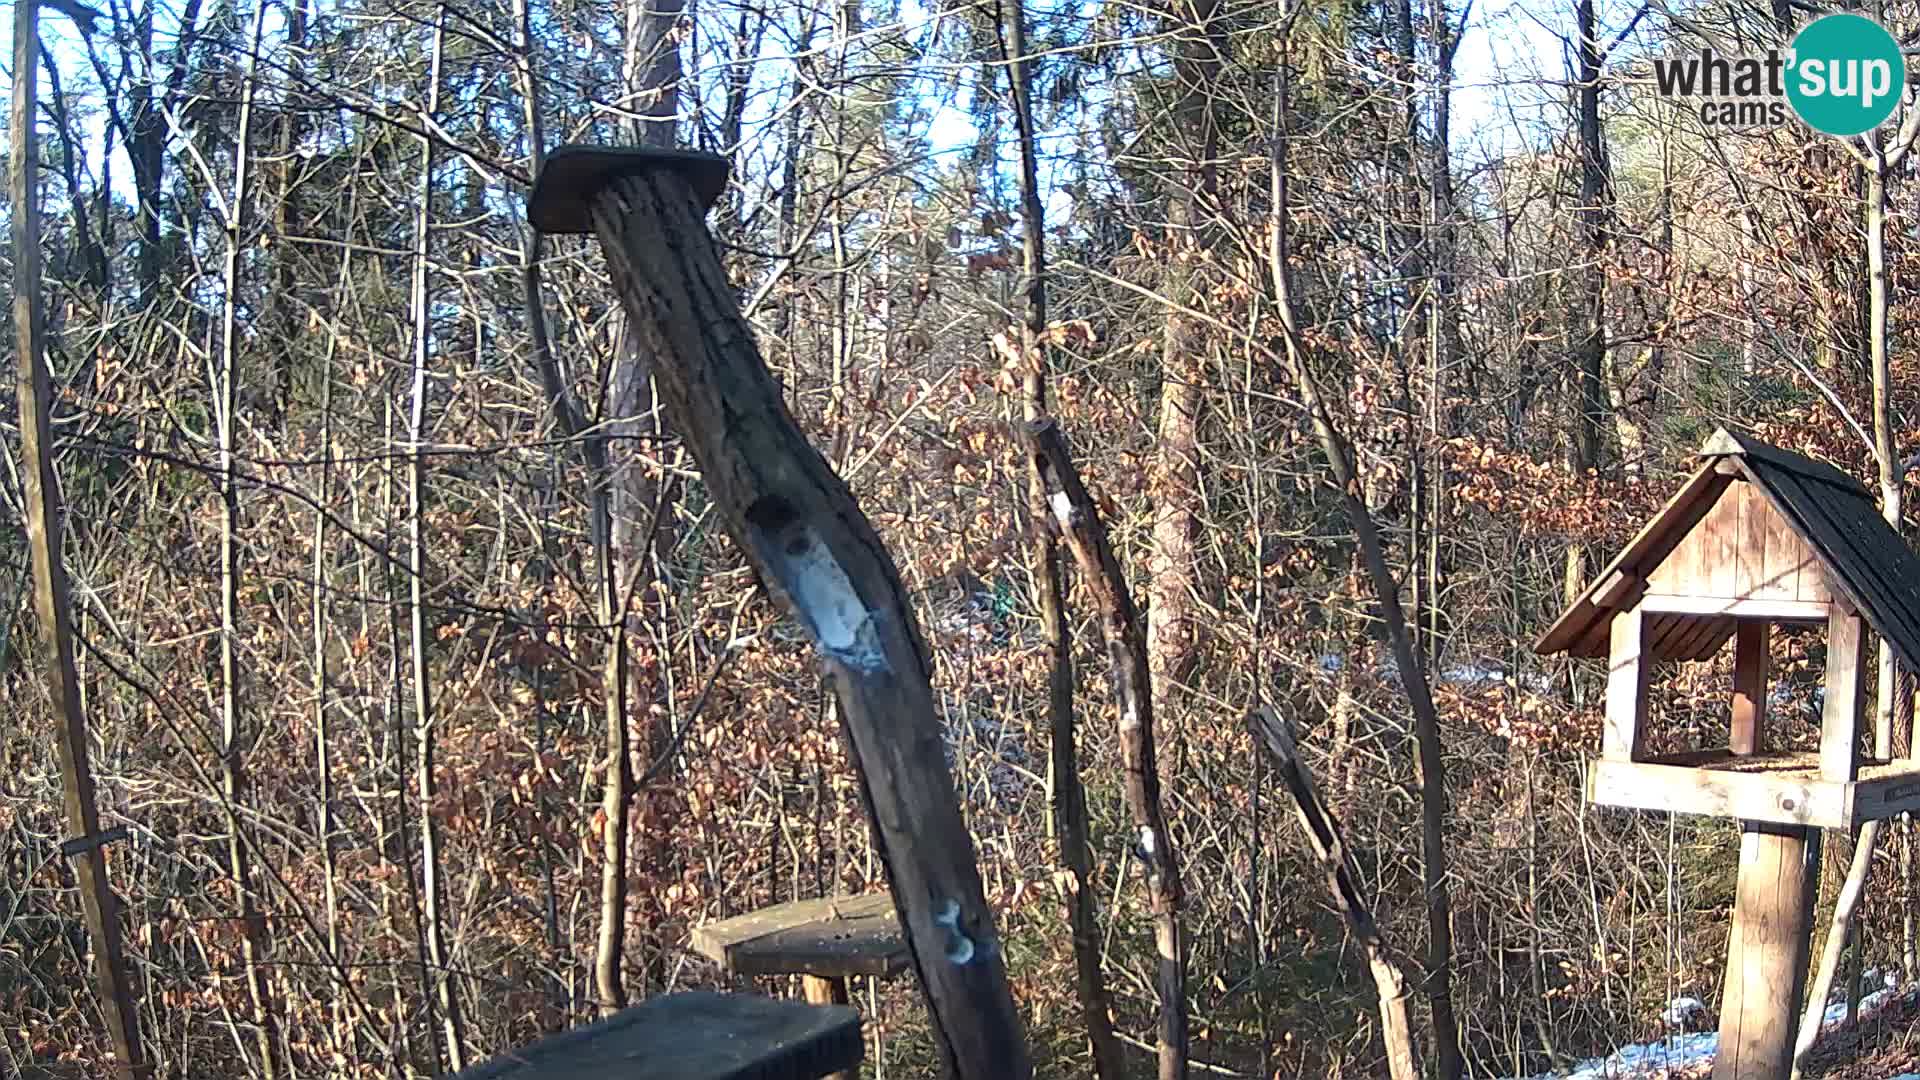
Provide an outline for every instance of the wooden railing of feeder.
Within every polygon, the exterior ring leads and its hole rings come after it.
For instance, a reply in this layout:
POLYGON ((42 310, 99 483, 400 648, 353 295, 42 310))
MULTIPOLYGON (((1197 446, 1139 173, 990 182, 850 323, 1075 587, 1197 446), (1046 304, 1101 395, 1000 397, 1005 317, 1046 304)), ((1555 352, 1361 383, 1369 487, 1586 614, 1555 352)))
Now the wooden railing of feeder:
POLYGON ((642 348, 649 353, 664 415, 696 461, 724 525, 776 602, 810 634, 839 701, 865 802, 931 1017, 933 1033, 949 1072, 966 1080, 1022 1080, 1032 1069, 1007 982, 1003 953, 947 765, 925 649, 894 563, 846 485, 802 434, 762 358, 705 226, 704 214, 724 188, 727 166, 720 157, 689 152, 568 146, 549 154, 529 200, 529 219, 546 233, 592 233, 599 238, 617 292, 642 348))
POLYGON ((1863 760, 1860 750, 1869 629, 1890 644, 1908 666, 1920 666, 1920 560, 1882 518, 1867 488, 1831 466, 1723 429, 1706 442, 1699 466, 1676 494, 1536 643, 1537 652, 1607 659, 1609 665, 1600 757, 1589 763, 1586 798, 1597 804, 1740 819, 1743 830, 1715 1077, 1786 1078, 1808 961, 1819 848, 1814 828, 1843 830, 1920 808, 1920 764, 1909 758, 1863 760), (1655 752, 1648 712, 1649 683, 1656 662, 1713 658, 1731 639, 1735 650, 1726 746, 1655 752), (1825 626, 1827 650, 1820 743, 1813 749, 1787 747, 1768 723, 1770 632, 1775 623, 1825 626))

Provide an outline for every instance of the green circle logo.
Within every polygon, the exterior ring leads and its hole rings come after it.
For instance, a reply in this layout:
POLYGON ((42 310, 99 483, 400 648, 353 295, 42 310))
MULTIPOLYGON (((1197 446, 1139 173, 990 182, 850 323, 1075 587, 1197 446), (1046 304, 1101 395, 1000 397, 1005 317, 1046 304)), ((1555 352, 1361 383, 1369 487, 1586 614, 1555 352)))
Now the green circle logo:
POLYGON ((1901 100, 1906 80, 1906 65, 1895 38, 1877 22, 1856 14, 1832 14, 1812 21, 1795 36, 1786 92, 1794 111, 1811 127, 1829 135, 1848 137, 1864 133, 1887 121, 1901 100))

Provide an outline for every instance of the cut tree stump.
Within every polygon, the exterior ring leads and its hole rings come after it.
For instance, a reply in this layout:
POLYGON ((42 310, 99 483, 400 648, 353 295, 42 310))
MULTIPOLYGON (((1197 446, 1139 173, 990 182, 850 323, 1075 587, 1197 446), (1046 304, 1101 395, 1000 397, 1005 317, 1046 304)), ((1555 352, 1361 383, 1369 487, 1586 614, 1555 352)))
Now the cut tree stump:
POLYGON ((701 991, 662 996, 621 1011, 606 1019, 545 1039, 459 1073, 452 1080, 814 1080, 857 1068, 864 1054, 859 1014, 846 1005, 813 1005, 746 994, 723 994, 701 991))
POLYGON ((848 488, 796 425, 743 316, 703 219, 725 176, 725 160, 710 155, 570 146, 550 153, 528 201, 529 220, 550 231, 594 231, 640 348, 649 354, 665 417, 697 463, 719 517, 777 604, 809 635, 836 694, 867 809, 946 1071, 961 1080, 1025 1080, 1033 1071, 1007 980, 1004 957, 944 755, 944 735, 930 680, 925 647, 894 562, 848 488))

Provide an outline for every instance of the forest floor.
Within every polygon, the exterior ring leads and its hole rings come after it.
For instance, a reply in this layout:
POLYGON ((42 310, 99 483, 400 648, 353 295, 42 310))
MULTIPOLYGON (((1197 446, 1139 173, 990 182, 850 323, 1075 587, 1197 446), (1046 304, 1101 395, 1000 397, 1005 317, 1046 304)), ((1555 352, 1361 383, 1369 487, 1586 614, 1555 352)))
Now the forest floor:
POLYGON ((1911 988, 1846 1029, 1828 1032, 1816 1050, 1806 1075, 1831 1080, 1920 1080, 1920 993, 1911 988))
MULTIPOLYGON (((1858 1019, 1850 1026, 1844 1024, 1844 1004, 1830 1005, 1827 1015, 1828 1027, 1804 1075, 1811 1080, 1920 1080, 1920 987, 1910 987, 1898 996, 1886 991, 1864 997, 1858 1019)), ((1623 1046, 1607 1056, 1581 1062, 1564 1073, 1549 1073, 1533 1080, 1702 1080, 1711 1075, 1719 1039, 1715 1031, 1675 1035, 1663 1040, 1623 1046)))

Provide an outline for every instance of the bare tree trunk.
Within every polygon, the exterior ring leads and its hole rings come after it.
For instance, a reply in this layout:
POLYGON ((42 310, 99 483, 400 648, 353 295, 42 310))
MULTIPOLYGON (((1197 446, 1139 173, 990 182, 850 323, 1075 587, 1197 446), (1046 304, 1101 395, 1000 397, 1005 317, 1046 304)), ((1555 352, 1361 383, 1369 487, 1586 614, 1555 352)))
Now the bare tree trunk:
POLYGON ((271 1080, 278 1075, 278 1026, 261 967, 267 948, 264 919, 259 910, 240 811, 248 800, 245 758, 248 735, 241 715, 238 532, 241 525, 236 463, 238 324, 239 290, 251 161, 250 140, 258 55, 262 38, 265 4, 256 5, 242 86, 234 149, 233 193, 225 203, 225 251, 221 329, 221 349, 215 405, 219 441, 221 503, 220 559, 221 563, 222 794, 226 812, 228 870, 236 891, 242 929, 243 974, 253 1006, 253 1019, 262 1073, 271 1080))
POLYGON ((1438 662, 1442 639, 1440 592, 1447 567, 1442 552, 1448 480, 1444 447, 1458 427, 1457 409, 1442 404, 1461 357, 1460 310, 1457 281, 1459 261, 1455 223, 1457 211, 1451 162, 1451 93, 1455 58, 1462 29, 1454 29, 1444 0, 1434 0, 1432 37, 1436 61, 1434 119, 1430 164, 1432 242, 1429 254, 1432 291, 1430 310, 1428 430, 1433 443, 1426 464, 1428 472, 1426 510, 1428 517, 1426 563, 1426 643, 1429 662, 1438 662))
MULTIPOLYGON (((410 635, 415 727, 419 746, 416 769, 421 829, 426 942, 451 1070, 464 1069, 464 1027, 459 996, 450 968, 443 907, 443 872, 436 816, 436 750, 431 675, 428 659, 432 631, 428 624, 425 590, 426 564, 424 510, 426 494, 425 419, 431 327, 430 267, 434 156, 432 139, 421 137, 421 165, 414 222, 415 243, 412 284, 413 346, 412 384, 408 421, 408 523, 410 635)), ((433 114, 438 112, 446 10, 444 5, 437 9, 432 38, 426 105, 420 118, 423 129, 431 130, 433 114)))
MULTIPOLYGON (((1580 174, 1579 201, 1575 214, 1582 263, 1573 350, 1576 390, 1576 415, 1569 460, 1576 482, 1603 465, 1609 405, 1604 376, 1607 345, 1605 304, 1609 190, 1606 179, 1599 100, 1602 55, 1596 22, 1595 0, 1576 0, 1577 57, 1576 86, 1580 174)), ((1584 591, 1588 558, 1587 545, 1576 536, 1568 544, 1563 593, 1569 605, 1584 591)))
POLYGON ((1305 764, 1298 759, 1292 725, 1264 706, 1248 717, 1254 735, 1274 757, 1284 784, 1294 800, 1299 820, 1326 873, 1336 906, 1366 953, 1380 1002, 1382 1030, 1392 1080, 1418 1080, 1420 1073, 1409 1014, 1404 975, 1359 889, 1360 876, 1339 830, 1338 822, 1326 807, 1305 764))
MULTIPOLYGON (((1890 365, 1888 262, 1886 239, 1888 204, 1887 179, 1889 168, 1876 150, 1876 160, 1866 168, 1865 232, 1868 281, 1868 336, 1872 390, 1874 451, 1882 500, 1882 516, 1897 533, 1902 532, 1902 495, 1904 472, 1895 439, 1891 398, 1893 389, 1890 365)), ((1898 681, 1894 651, 1884 638, 1879 644, 1874 729, 1875 758, 1886 761, 1892 757, 1894 697, 1898 681)))
POLYGON ((1181 43, 1175 66, 1179 98, 1174 108, 1181 134, 1192 141, 1191 158, 1185 165, 1186 194, 1170 198, 1168 243, 1173 249, 1166 288, 1175 307, 1169 314, 1163 341, 1155 463, 1149 477, 1149 496, 1154 508, 1148 594, 1146 642, 1154 696, 1165 706, 1190 669, 1195 644, 1192 595, 1197 586, 1195 534, 1200 496, 1198 426, 1207 338, 1195 320, 1181 309, 1192 307, 1200 287, 1200 261, 1209 250, 1211 198, 1215 190, 1217 135, 1212 97, 1220 68, 1212 26, 1219 0, 1173 0, 1166 22, 1181 43))
MULTIPOLYGON (((295 181, 301 159, 298 152, 306 131, 306 113, 297 99, 283 102, 275 145, 277 188, 273 198, 275 242, 279 245, 275 257, 275 285, 269 301, 272 314, 267 322, 275 334, 287 336, 277 344, 279 353, 273 369, 270 402, 274 427, 284 437, 292 403, 299 336, 295 331, 298 308, 299 268, 291 238, 302 223, 305 186, 295 181)), ((291 97, 306 78, 304 59, 308 21, 307 0, 291 0, 287 5, 287 94, 291 97)))
MULTIPOLYGON (((1071 643, 1064 601, 1058 544, 1045 522, 1049 512, 1045 479, 1036 459, 1029 457, 1027 481, 1032 532, 1031 556, 1037 605, 1045 628, 1050 656, 1048 707, 1050 740, 1049 787, 1060 861, 1069 876, 1064 896, 1075 959, 1078 998, 1093 1057, 1093 1074, 1103 1080, 1123 1080, 1125 1066, 1110 1020, 1110 1002, 1101 966, 1086 799, 1077 764, 1071 643)), ((1022 337, 1025 419, 1030 425, 1046 417, 1048 381, 1052 360, 1047 332, 1048 316, 1045 214, 1038 183, 1038 159, 1031 101, 1031 74, 1027 60, 1025 0, 1009 0, 1004 10, 1004 45, 1019 137, 1021 211, 1026 282, 1022 337)))
POLYGON ((1156 991, 1159 1002, 1158 1074, 1161 1080, 1183 1080, 1188 1074, 1189 1039, 1186 997, 1186 950, 1179 919, 1182 894, 1177 858, 1166 826, 1156 756, 1153 702, 1145 636, 1123 572, 1112 550, 1098 509, 1081 481, 1058 425, 1044 421, 1024 428, 1023 437, 1047 490, 1048 520, 1065 541, 1098 604, 1110 663, 1110 677, 1120 718, 1120 741, 1127 799, 1145 868, 1158 957, 1156 991))
POLYGON ((1810 986, 1795 1045, 1792 1077, 1799 1080, 1808 1055, 1818 1040, 1827 1002, 1851 936, 1852 922, 1863 894, 1884 821, 1871 821, 1862 826, 1855 843, 1853 859, 1847 875, 1841 886, 1819 966, 1810 986))
MULTIPOLYGON (((1009 989, 1003 953, 944 756, 924 645, 894 563, 843 482, 801 434, 761 356, 706 231, 703 202, 684 177, 654 167, 604 186, 591 200, 592 222, 632 323, 657 358, 661 401, 707 483, 721 521, 758 571, 777 603, 807 631, 831 679, 852 752, 859 762, 862 794, 933 1023, 934 1042, 947 1070, 966 1080, 1022 1080, 1033 1071, 1009 989)), ((580 200, 580 192, 549 192, 555 200, 580 200)))
MULTIPOLYGON (((39 633, 40 661, 61 727, 55 742, 63 779, 63 803, 68 826, 78 837, 97 837, 100 822, 89 758, 90 734, 74 652, 71 598, 62 552, 63 515, 59 485, 54 471, 51 417, 54 392, 47 362, 42 289, 36 117, 40 60, 37 0, 18 0, 14 7, 9 190, 17 362, 16 405, 19 415, 27 539, 39 633)), ((115 1074, 129 1078, 149 1077, 153 1070, 143 1051, 136 999, 122 951, 117 898, 110 887, 103 848, 96 842, 72 862, 89 937, 99 1004, 114 1052, 115 1074)))
MULTIPOLYGON (((333 792, 327 604, 332 565, 328 552, 328 517, 333 495, 333 368, 340 336, 337 331, 330 335, 321 373, 322 387, 320 407, 320 480, 312 536, 310 620, 312 624, 312 680, 316 790, 315 797, 315 836, 321 854, 326 925, 326 954, 329 964, 337 968, 343 961, 340 932, 338 879, 334 843, 333 792)), ((336 995, 328 1012, 335 1052, 352 1061, 352 1035, 346 1023, 344 1003, 336 995)), ((346 278, 351 256, 342 257, 342 279, 346 278)))
MULTIPOLYGON (((1863 168, 1865 183, 1864 217, 1867 288, 1867 347, 1873 399, 1874 452, 1882 491, 1882 514, 1896 532, 1900 530, 1904 465, 1896 459, 1891 402, 1888 266, 1886 240, 1888 204, 1887 178, 1898 168, 1920 135, 1920 108, 1909 108, 1896 134, 1884 144, 1880 133, 1872 134, 1865 149, 1849 148, 1863 168)), ((1870 873, 1883 823, 1875 821, 1860 827, 1852 864, 1841 886, 1822 957, 1796 1043, 1794 1075, 1798 1077, 1806 1054, 1818 1040, 1820 1013, 1851 934, 1853 918, 1870 873)), ((1874 728, 1875 757, 1890 759, 1893 749, 1893 699, 1898 680, 1897 666, 1889 646, 1883 639, 1880 645, 1877 704, 1874 728)))
POLYGON ((1378 529, 1362 498, 1348 443, 1337 427, 1313 375, 1309 348, 1302 338, 1289 275, 1287 143, 1286 124, 1290 86, 1289 60, 1284 49, 1275 77, 1275 135, 1271 172, 1272 225, 1269 269, 1285 341, 1285 365, 1312 423, 1358 541, 1364 565, 1373 584, 1394 657, 1413 712, 1416 740, 1416 778, 1421 790, 1423 875, 1429 929, 1426 988, 1433 1016, 1438 1073, 1445 1080, 1457 1080, 1464 1072, 1451 996, 1451 920, 1444 827, 1447 808, 1444 762, 1438 732, 1438 718, 1424 666, 1413 644, 1378 529))
MULTIPOLYGON (((638 572, 651 553, 652 537, 643 534, 657 495, 643 465, 642 440, 658 430, 650 385, 652 362, 620 313, 616 317, 603 449, 603 474, 597 481, 593 511, 600 578, 600 615, 610 635, 603 676, 608 753, 602 803, 603 825, 601 911, 595 970, 602 1013, 623 1008, 628 999, 623 972, 628 914, 630 820, 635 791, 630 717, 635 701, 629 638, 634 611, 633 597, 644 587, 638 572)), ((631 127, 634 139, 643 145, 673 147, 681 66, 675 29, 684 10, 684 0, 626 0, 628 31, 623 73, 629 108, 640 116, 631 127)), ((650 761, 661 739, 650 738, 644 747, 650 761)))

